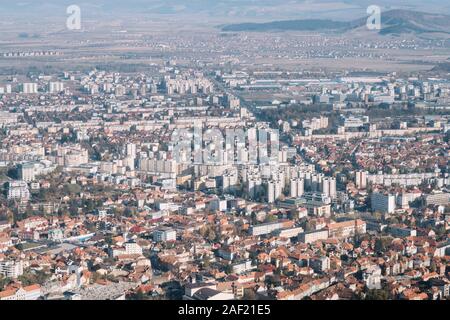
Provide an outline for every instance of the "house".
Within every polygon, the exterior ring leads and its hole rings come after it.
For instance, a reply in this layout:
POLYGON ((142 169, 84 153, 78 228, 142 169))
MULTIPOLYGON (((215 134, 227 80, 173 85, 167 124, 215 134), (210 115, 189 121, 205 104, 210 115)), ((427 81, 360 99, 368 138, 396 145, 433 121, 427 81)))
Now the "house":
POLYGON ((0 300, 37 300, 42 294, 41 288, 39 284, 35 284, 29 286, 17 288, 18 289, 12 289, 0 292, 0 300))
POLYGON ((222 292, 214 289, 208 288, 203 288, 197 291, 196 291, 194 295, 192 296, 192 300, 233 300, 235 299, 234 294, 230 293, 222 292))
POLYGON ((366 285, 369 289, 380 289, 381 287, 381 268, 376 265, 372 265, 363 271, 363 279, 366 285))

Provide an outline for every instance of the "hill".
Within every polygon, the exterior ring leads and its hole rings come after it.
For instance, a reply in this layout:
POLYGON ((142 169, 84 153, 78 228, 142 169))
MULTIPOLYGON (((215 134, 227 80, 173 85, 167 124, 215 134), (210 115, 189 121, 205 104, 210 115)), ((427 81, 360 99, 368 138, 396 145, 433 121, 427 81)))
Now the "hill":
POLYGON ((349 22, 340 22, 331 20, 315 19, 309 19, 305 20, 296 20, 276 21, 264 23, 244 23, 227 25, 222 27, 222 31, 233 31, 237 32, 242 31, 256 31, 260 32, 269 31, 283 31, 287 30, 304 31, 331 30, 347 29, 351 26, 349 22))

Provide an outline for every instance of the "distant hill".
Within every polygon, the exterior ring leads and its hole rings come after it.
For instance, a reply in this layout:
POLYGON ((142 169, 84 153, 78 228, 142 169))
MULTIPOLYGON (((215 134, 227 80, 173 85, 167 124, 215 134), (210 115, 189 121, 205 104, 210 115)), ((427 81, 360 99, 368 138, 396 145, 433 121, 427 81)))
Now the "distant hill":
MULTIPOLYGON (((382 27, 379 33, 385 35, 390 34, 417 33, 415 34, 435 32, 450 34, 450 16, 441 14, 434 14, 422 12, 406 10, 393 10, 382 12, 381 19, 382 27)), ((243 31, 257 31, 261 32, 266 31, 317 31, 332 30, 342 32, 364 27, 366 24, 367 16, 356 20, 345 22, 329 20, 296 20, 276 21, 264 23, 248 23, 234 24, 223 26, 221 31, 232 31, 236 32, 243 31)))
POLYGON ((449 73, 450 71, 450 62, 444 62, 436 65, 432 70, 433 71, 438 72, 442 72, 449 73))
POLYGON ((309 19, 305 20, 296 20, 276 21, 264 23, 244 23, 227 25, 222 27, 222 31, 232 31, 236 32, 243 31, 256 31, 260 32, 269 31, 282 31, 286 30, 305 31, 330 30, 347 29, 351 26, 351 22, 340 22, 331 20, 315 19, 309 19))
MULTIPOLYGON (((432 14, 423 12, 404 10, 390 10, 392 11, 383 12, 381 17, 382 25, 382 29, 380 30, 380 34, 391 34, 414 33, 418 33, 416 34, 433 32, 450 33, 450 16, 441 14, 432 14)), ((364 25, 366 22, 366 18, 358 20, 360 25, 364 25)))

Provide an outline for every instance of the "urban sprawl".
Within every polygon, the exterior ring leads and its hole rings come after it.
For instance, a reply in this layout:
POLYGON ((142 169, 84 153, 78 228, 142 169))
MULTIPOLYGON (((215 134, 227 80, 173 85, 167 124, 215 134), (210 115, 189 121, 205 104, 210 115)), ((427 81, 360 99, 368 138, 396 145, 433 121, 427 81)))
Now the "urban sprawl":
MULTIPOLYGON (((61 71, 33 69, 0 76, 0 300, 125 300, 158 300, 162 299, 213 300, 253 299, 260 300, 345 300, 368 299, 443 300, 450 298, 450 83, 448 74, 410 71, 386 72, 319 67, 321 60, 367 59, 376 64, 397 59, 391 52, 450 49, 450 42, 391 39, 387 41, 351 40, 338 37, 306 37, 270 35, 264 42, 258 33, 246 35, 160 38, 130 41, 130 46, 159 53, 143 70, 108 67, 70 68, 75 60, 82 61, 81 52, 34 50, 2 52, 1 63, 20 60, 69 61, 61 71), (275 60, 316 59, 316 66, 299 66, 294 63, 276 64, 275 60)), ((140 59, 137 52, 131 59, 140 59)))

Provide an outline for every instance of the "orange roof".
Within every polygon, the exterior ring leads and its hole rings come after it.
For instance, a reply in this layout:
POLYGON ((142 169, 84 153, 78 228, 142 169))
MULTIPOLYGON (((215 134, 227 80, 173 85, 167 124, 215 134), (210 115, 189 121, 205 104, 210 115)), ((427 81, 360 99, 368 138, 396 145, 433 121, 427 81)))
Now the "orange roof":
POLYGON ((38 284, 33 284, 35 285, 26 286, 28 287, 23 287, 24 290, 28 292, 36 290, 40 290, 41 288, 42 287, 38 284))
MULTIPOLYGON (((346 221, 335 223, 331 223, 326 226, 330 229, 337 229, 346 227, 350 227, 355 225, 355 221, 353 220, 349 220, 351 221, 346 221)), ((365 224, 365 222, 359 219, 356 220, 356 225, 359 226, 360 226, 365 224)))
POLYGON ((16 293, 16 290, 12 289, 4 291, 2 291, 0 293, 0 298, 4 298, 12 296, 16 293))

